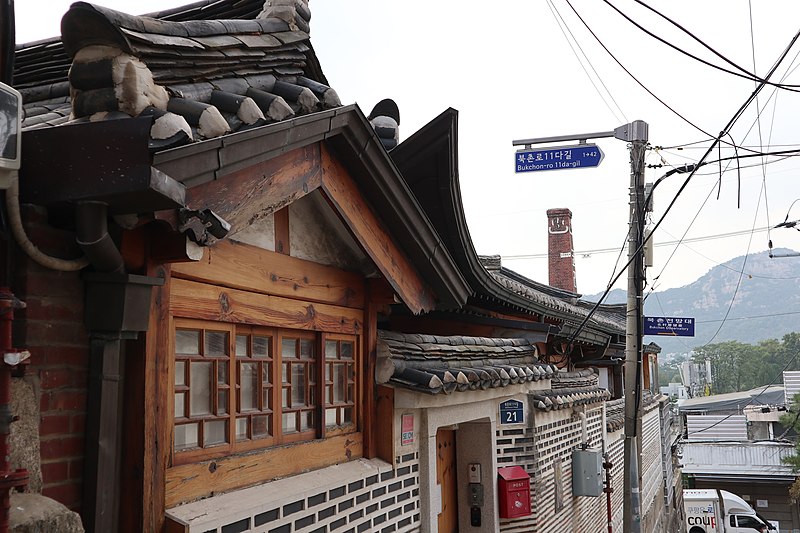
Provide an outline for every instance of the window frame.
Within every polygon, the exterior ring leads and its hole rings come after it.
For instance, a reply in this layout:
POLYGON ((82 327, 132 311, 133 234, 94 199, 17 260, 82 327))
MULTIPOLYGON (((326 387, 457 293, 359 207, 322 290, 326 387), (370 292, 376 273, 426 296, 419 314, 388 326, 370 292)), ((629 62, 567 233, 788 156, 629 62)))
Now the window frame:
POLYGON ((293 445, 358 432, 361 424, 361 395, 363 385, 360 378, 364 337, 360 334, 346 334, 207 320, 184 317, 172 317, 170 325, 169 345, 170 373, 170 447, 173 466, 213 459, 256 450, 265 450, 284 445, 293 445), (227 332, 227 384, 219 384, 216 362, 211 373, 211 415, 194 418, 190 416, 179 419, 175 415, 176 394, 185 393, 184 413, 190 413, 191 379, 190 361, 220 360, 202 355, 177 355, 176 338, 178 330, 192 330, 199 331, 201 353, 207 331, 227 332), (315 426, 305 431, 300 430, 295 433, 284 432, 282 422, 284 411, 283 392, 287 383, 283 381, 283 366, 282 341, 288 338, 310 340, 313 352, 311 363, 315 377, 314 382, 305 393, 314 395, 315 404, 299 411, 313 412, 315 426), (327 341, 353 342, 352 379, 348 381, 352 388, 352 402, 335 404, 337 408, 352 407, 352 422, 337 426, 326 426, 326 366, 325 347, 327 341), (202 421, 201 427, 209 420, 226 419, 227 442, 203 447, 203 429, 198 430, 198 447, 176 450, 175 428, 188 420, 202 421), (258 386, 258 409, 243 411, 241 398, 242 388, 240 369, 243 362, 256 362, 260 365, 269 364, 271 409, 267 408, 263 393, 263 382, 258 386), (248 440, 237 440, 236 428, 237 419, 254 416, 271 415, 268 437, 252 438, 252 421, 248 425, 248 440), (252 348, 252 338, 258 336, 269 336, 269 356, 262 361, 252 356, 252 351, 247 357, 237 356, 237 337, 242 335, 249 337, 248 348, 252 348), (187 361, 184 377, 184 385, 177 385, 175 380, 176 366, 181 361, 187 361), (228 391, 226 414, 219 414, 218 398, 220 389, 228 391))

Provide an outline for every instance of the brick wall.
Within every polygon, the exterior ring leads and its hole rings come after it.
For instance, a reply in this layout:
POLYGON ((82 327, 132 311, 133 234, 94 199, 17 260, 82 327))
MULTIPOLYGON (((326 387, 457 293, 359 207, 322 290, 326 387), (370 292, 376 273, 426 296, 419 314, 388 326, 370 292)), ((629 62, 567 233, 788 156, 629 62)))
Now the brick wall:
POLYGON ((547 210, 548 224, 548 251, 549 285, 572 292, 576 292, 576 286, 572 229, 572 212, 565 208, 547 210))
MULTIPOLYGON (((556 411, 534 411, 534 427, 499 430, 497 436, 497 466, 520 465, 531 475, 532 498, 531 517, 500 521, 500 531, 504 533, 562 533, 567 530, 576 533, 595 533, 606 529, 605 496, 595 497, 573 497, 572 492, 572 451, 581 444, 581 420, 568 409, 556 411), (559 508, 556 504, 556 477, 555 468, 560 464, 563 500, 559 508)), ((604 408, 600 404, 587 407, 587 429, 590 447, 601 448, 604 431, 602 414, 604 408)))
MULTIPOLYGON (((12 289, 16 296, 27 304, 27 308, 16 313, 14 328, 14 346, 31 351, 31 360, 25 374, 37 384, 40 407, 41 466, 43 487, 42 493, 75 510, 80 508, 86 410, 88 353, 88 337, 83 322, 83 287, 78 273, 53 271, 35 263, 19 250, 14 249, 14 285, 12 289)), ((51 228, 48 224, 43 210, 23 205, 23 218, 29 237, 42 251, 60 257, 75 257, 79 255, 73 234, 51 228)))

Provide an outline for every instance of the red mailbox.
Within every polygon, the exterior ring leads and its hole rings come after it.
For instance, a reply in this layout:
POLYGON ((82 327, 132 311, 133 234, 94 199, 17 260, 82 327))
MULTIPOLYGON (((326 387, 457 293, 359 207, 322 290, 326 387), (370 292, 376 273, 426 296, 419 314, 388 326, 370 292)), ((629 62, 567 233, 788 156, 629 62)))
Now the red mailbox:
POLYGON ((530 477, 521 466, 506 467, 498 468, 499 513, 501 518, 514 518, 531 515, 530 477))

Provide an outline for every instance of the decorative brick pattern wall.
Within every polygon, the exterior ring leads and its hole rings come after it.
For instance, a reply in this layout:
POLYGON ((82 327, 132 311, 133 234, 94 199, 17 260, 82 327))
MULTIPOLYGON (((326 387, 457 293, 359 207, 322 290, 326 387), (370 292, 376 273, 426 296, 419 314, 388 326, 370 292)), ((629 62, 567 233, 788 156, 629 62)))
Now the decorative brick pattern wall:
MULTIPOLYGON (((411 453, 397 458, 397 467, 363 477, 350 476, 330 485, 320 486, 318 492, 306 490, 306 495, 298 499, 297 490, 285 490, 286 498, 275 497, 281 490, 271 483, 222 496, 233 496, 236 501, 247 501, 247 510, 243 510, 237 517, 221 520, 212 513, 208 513, 190 522, 189 533, 388 533, 393 532, 402 533, 419 531, 419 453, 411 453), (255 506, 252 490, 262 491, 269 496, 269 501, 255 506)), ((169 511, 179 516, 194 515, 203 503, 197 502, 169 511)))
POLYGON ((642 418, 642 448, 641 452, 642 460, 642 501, 643 531, 650 531, 658 533, 664 530, 665 520, 664 490, 662 458, 661 422, 659 404, 653 403, 645 408, 642 418))
MULTIPOLYGON (((36 383, 39 394, 40 410, 41 463, 43 487, 42 493, 75 510, 80 508, 87 395, 88 347, 88 335, 84 327, 83 286, 78 273, 53 271, 36 264, 20 251, 15 250, 16 274, 12 290, 18 298, 26 302, 27 308, 17 312, 14 327, 14 347, 28 349, 31 353, 30 365, 26 369, 26 375, 36 383)), ((30 239, 45 252, 60 257, 78 257, 80 253, 71 234, 54 229, 47 224, 46 215, 43 209, 23 206, 23 220, 30 239)))
MULTIPOLYGON (((540 410, 534 412, 534 428, 522 428, 499 430, 496 435, 498 466, 520 465, 531 475, 532 498, 531 505, 532 513, 530 517, 510 520, 500 519, 500 530, 504 533, 562 533, 567 530, 576 533, 594 533, 604 530, 606 525, 605 497, 572 497, 571 452, 581 444, 581 420, 570 411, 566 410, 545 412, 540 410), (564 506, 556 511, 556 494, 554 464, 559 458, 562 469, 564 506)), ((590 446, 600 448, 604 432, 602 412, 602 405, 587 410, 587 429, 590 446)))
POLYGON ((607 434, 606 439, 606 449, 609 459, 612 464, 611 472, 612 476, 612 527, 614 532, 621 532, 624 520, 623 513, 624 487, 624 430, 621 429, 607 434))

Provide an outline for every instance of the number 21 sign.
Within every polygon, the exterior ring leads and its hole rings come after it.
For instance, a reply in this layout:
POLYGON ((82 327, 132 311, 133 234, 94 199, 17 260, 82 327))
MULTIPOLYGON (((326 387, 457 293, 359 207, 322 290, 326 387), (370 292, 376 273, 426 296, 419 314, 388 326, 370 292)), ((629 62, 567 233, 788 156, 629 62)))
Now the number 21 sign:
POLYGON ((524 423, 524 418, 523 403, 520 401, 511 399, 500 403, 500 424, 519 424, 524 423))

